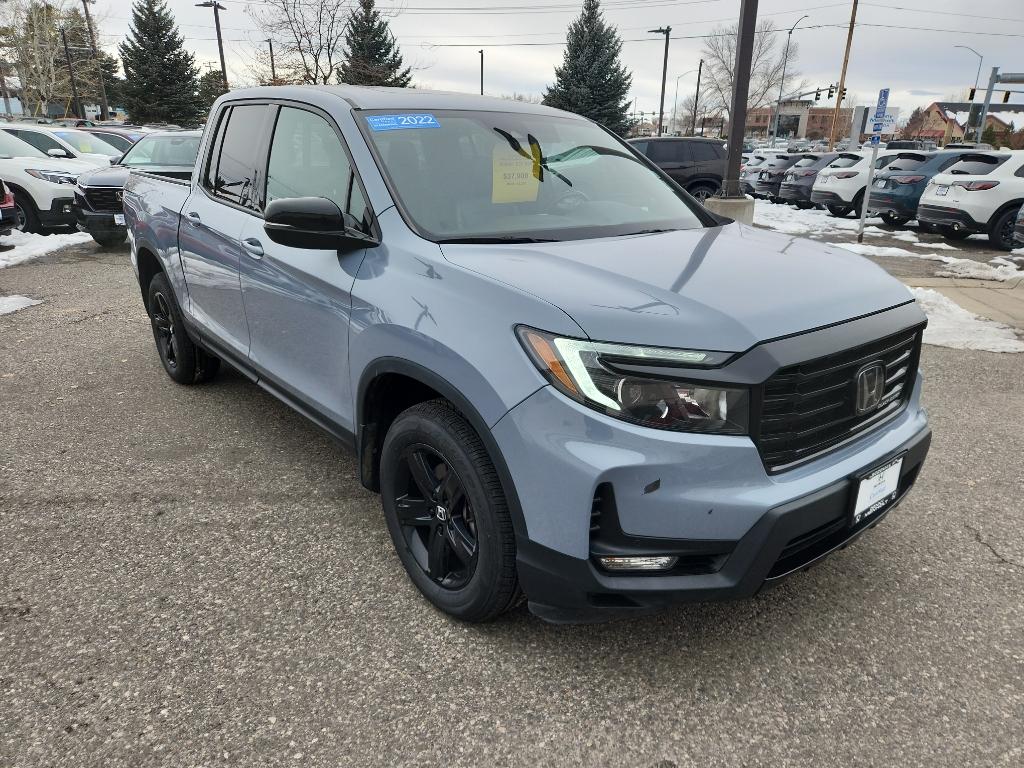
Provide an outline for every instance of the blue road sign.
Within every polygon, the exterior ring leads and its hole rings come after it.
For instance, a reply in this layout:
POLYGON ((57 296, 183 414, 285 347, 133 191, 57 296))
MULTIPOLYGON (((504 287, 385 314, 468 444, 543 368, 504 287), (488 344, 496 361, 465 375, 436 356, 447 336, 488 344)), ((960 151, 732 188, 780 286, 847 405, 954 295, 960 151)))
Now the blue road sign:
POLYGON ((887 103, 890 89, 886 88, 880 90, 876 107, 875 118, 877 120, 883 118, 886 113, 887 107, 887 103))
POLYGON ((870 143, 873 146, 879 146, 880 142, 880 134, 875 134, 871 136, 870 143))
POLYGON ((873 127, 872 132, 875 133, 881 133, 883 129, 883 123, 877 122, 873 123, 873 127))

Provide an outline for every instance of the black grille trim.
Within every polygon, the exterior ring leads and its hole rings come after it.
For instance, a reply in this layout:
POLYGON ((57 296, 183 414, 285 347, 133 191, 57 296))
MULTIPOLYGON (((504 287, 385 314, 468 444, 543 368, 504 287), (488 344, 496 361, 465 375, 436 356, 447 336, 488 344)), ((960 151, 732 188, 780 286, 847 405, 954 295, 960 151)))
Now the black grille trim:
POLYGON ((834 450, 880 426, 901 412, 909 400, 920 353, 922 326, 897 333, 874 342, 780 369, 761 386, 758 415, 753 437, 767 470, 773 474, 791 469, 834 450), (879 408, 868 414, 856 415, 854 403, 854 377, 861 366, 878 360, 885 365, 885 392, 879 408))
POLYGON ((123 211, 123 202, 117 197, 123 190, 113 187, 88 187, 84 189, 86 199, 92 209, 98 212, 117 212, 119 213, 123 211))

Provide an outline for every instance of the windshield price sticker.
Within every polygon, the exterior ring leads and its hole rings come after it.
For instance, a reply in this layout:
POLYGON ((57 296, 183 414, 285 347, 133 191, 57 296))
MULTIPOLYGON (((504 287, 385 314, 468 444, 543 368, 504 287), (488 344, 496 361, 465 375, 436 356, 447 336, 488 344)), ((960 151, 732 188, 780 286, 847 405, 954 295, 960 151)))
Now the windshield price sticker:
POLYGON ((492 155, 492 203, 512 203, 535 202, 538 196, 540 183, 533 158, 525 157, 508 147, 495 146, 492 155))
POLYGON ((427 128, 441 128, 440 124, 434 115, 429 113, 417 113, 413 114, 396 114, 367 116, 366 119, 371 129, 376 132, 408 129, 427 128))

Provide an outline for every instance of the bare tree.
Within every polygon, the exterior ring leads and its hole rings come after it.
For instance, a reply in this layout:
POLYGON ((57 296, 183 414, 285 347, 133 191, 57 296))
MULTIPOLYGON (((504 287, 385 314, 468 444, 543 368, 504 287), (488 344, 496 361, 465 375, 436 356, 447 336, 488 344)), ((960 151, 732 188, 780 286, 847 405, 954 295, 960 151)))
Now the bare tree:
MULTIPOLYGON (((798 44, 790 43, 788 57, 784 59, 785 36, 777 31, 772 20, 762 19, 757 24, 751 67, 747 110, 771 105, 777 98, 784 71, 783 96, 799 88, 800 74, 793 68, 798 56, 798 44)), ((704 76, 707 88, 706 93, 702 82, 701 112, 723 113, 727 118, 731 109, 738 28, 737 24, 715 28, 705 44, 702 54, 705 63, 704 76)))
MULTIPOLYGON (((344 37, 352 6, 351 0, 266 0, 265 3, 248 5, 248 12, 264 33, 274 41, 275 64, 279 81, 307 84, 325 84, 334 80, 344 58, 344 37)), ((258 68, 254 72, 260 80, 269 81, 269 61, 263 63, 263 51, 256 53, 258 68)))
POLYGON ((64 93, 64 76, 59 63, 65 58, 58 26, 62 17, 64 4, 61 0, 46 2, 39 0, 13 0, 2 5, 4 37, 8 39, 13 61, 25 101, 36 101, 41 112, 45 114, 48 104, 58 99, 64 93))

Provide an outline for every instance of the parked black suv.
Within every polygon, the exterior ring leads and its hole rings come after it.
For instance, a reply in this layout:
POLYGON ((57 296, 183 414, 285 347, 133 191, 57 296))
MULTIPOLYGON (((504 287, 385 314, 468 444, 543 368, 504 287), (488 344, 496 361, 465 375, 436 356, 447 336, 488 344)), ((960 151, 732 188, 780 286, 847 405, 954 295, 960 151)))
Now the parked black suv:
POLYGON ((725 143, 720 139, 692 137, 657 137, 631 140, 631 144, 700 201, 717 193, 721 187, 726 167, 727 151, 725 143))

